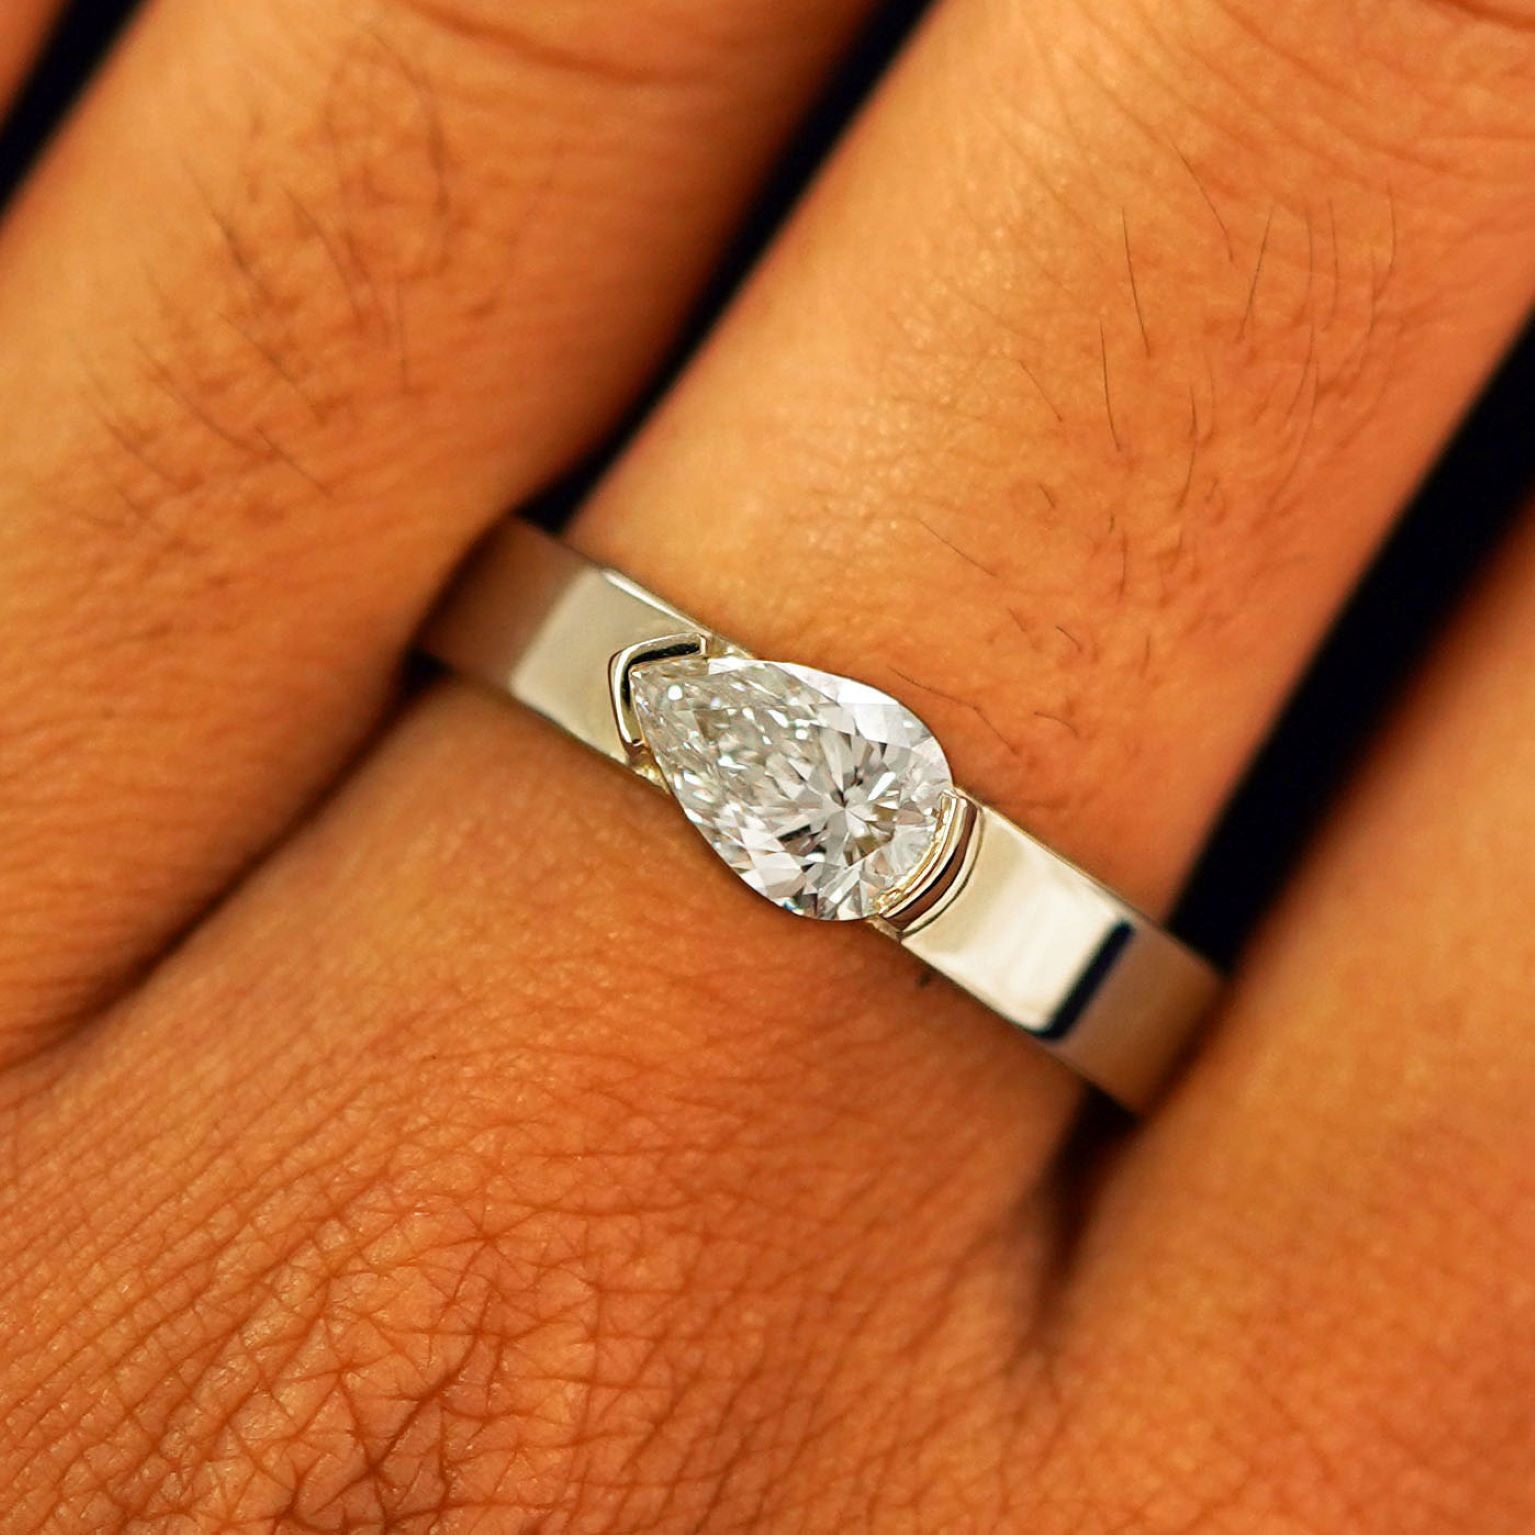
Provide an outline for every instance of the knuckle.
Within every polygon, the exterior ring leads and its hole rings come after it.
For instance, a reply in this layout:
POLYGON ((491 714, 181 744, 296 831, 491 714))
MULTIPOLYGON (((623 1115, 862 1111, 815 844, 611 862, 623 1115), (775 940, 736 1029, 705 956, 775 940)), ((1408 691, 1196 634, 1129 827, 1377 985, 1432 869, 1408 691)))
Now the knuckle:
POLYGON ((551 1049, 552 1065, 527 1064, 543 1088, 513 1121, 447 1059, 415 1073, 409 1106, 396 1082, 367 1105, 367 1145, 329 1144, 298 1173, 290 1163, 208 1222, 156 1234, 141 1263, 106 1283, 132 1313, 105 1333, 75 1328, 37 1356, 69 1360, 68 1372, 31 1395, 58 1399, 9 1445, 27 1458, 14 1527, 160 1528, 184 1519, 203 1529, 448 1530, 522 1520, 543 1529, 696 1528, 697 1508, 717 1496, 724 1473, 749 1478, 784 1446, 767 1425, 793 1387, 792 1374, 770 1361, 765 1327, 733 1315, 739 1301, 778 1309, 735 1246, 720 1255, 671 1171, 689 1129, 658 1129, 629 1068, 551 1049))
POLYGON ((480 1209, 458 1178, 473 1182, 483 1171, 473 1153, 448 1158, 429 1176, 378 1177, 338 1198, 328 1220, 274 1233, 279 1255, 264 1259, 254 1231, 197 1265, 204 1278, 239 1270, 238 1286, 169 1318, 111 1362, 102 1401, 73 1428, 73 1446, 62 1466, 56 1444, 32 1459, 21 1506, 51 1457, 57 1511, 87 1523, 110 1507, 113 1527, 157 1528, 181 1518, 211 1530, 286 1528, 374 1531, 472 1527, 494 1518, 546 1519, 549 1530, 568 1527, 591 1498, 588 1459, 602 1447, 596 1413, 603 1390, 621 1390, 635 1350, 611 1319, 618 1301, 592 1278, 596 1238, 576 1224, 525 1211, 513 1220, 480 1209))

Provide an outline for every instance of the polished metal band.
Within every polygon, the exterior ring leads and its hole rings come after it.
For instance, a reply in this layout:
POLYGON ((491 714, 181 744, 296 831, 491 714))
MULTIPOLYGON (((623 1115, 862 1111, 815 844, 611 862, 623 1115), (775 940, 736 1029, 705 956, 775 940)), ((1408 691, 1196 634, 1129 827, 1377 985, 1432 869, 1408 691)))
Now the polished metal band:
MULTIPOLYGON (((987 806, 969 801, 976 811, 964 858, 938 899, 901 925, 873 923, 1129 1108, 1145 1108, 1159 1090, 1213 996, 1218 979, 1210 965, 1099 883, 987 806)), ((525 523, 510 521, 482 546, 427 630, 424 646, 442 662, 532 708, 592 749, 628 767, 634 762, 615 715, 611 663, 615 655, 679 633, 718 641, 712 631, 614 571, 600 567, 525 523)))

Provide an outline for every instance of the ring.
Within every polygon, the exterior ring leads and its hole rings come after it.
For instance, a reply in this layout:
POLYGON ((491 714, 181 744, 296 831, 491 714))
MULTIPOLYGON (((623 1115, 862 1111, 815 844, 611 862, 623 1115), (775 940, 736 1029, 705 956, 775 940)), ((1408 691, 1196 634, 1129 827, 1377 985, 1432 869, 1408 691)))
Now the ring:
POLYGON ((759 659, 613 570, 596 565, 530 525, 511 519, 486 541, 458 578, 424 633, 423 647, 437 660, 533 709, 589 747, 667 791, 725 864, 760 895, 799 917, 864 922, 899 943, 1130 1109, 1148 1107, 1176 1063, 1217 988, 1215 969, 1144 915, 993 809, 955 787, 944 752, 928 728, 896 699, 866 684, 808 667, 759 659))

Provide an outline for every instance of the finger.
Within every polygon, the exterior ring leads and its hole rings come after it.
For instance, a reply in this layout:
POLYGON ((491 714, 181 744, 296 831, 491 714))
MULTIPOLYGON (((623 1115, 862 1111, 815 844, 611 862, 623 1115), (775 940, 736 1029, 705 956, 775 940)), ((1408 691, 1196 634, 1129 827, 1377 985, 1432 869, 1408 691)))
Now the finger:
POLYGON ((758 170, 861 6, 668 0, 604 11, 601 30, 577 0, 516 14, 478 3, 219 6, 164 0, 150 9, 14 213, 0 249, 0 350, 15 363, 0 373, 0 558, 8 575, 0 600, 0 782, 0 985, 13 1052, 129 974, 295 812, 367 730, 421 605, 481 523, 568 463, 613 418, 665 344, 758 170))
POLYGON ((946 7, 725 329, 578 528, 582 544, 754 648, 866 676, 921 709, 940 730, 963 781, 1104 877, 1151 904, 1164 903, 1304 656, 1530 300, 1535 153, 1531 32, 1432 4, 1395 7, 1363 28, 1334 6, 1195 3, 1168 10, 960 2, 946 7))
POLYGON ((1258 944, 1217 1041, 1099 1206, 1062 1379, 1112 1357, 1123 1365, 1081 1432, 1144 1414, 1157 1426, 1125 1480, 1154 1498, 1162 1464, 1208 1460, 1216 1441, 1225 1465, 1246 1468, 1231 1515, 1283 1505, 1304 1528, 1439 1529, 1518 1535, 1535 1521, 1530 1465, 1535 1446, 1535 1306, 1532 1302, 1535 1039, 1529 1026, 1535 955, 1527 921, 1535 896, 1529 849, 1535 841, 1535 526, 1528 527, 1448 641, 1258 944), (1169 1362, 1177 1357, 1179 1413, 1166 1412, 1169 1362))
POLYGON ((62 0, 8 0, 4 16, 0 18, 0 112, 8 104, 22 78, 50 24, 62 8, 62 0))

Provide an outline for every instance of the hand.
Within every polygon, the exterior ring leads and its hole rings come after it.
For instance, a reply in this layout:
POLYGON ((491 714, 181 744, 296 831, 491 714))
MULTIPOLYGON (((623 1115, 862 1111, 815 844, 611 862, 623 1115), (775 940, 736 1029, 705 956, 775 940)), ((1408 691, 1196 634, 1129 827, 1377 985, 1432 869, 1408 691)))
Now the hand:
MULTIPOLYGON (((1509 552, 1267 927, 1186 1078, 1147 1123, 1090 1159, 1066 1144, 1083 1096, 1064 1070, 868 934, 790 921, 736 889, 668 805, 520 711, 450 683, 386 717, 409 637, 473 537, 601 439, 659 361, 770 159, 867 9, 856 0, 157 1, 11 206, 0 247, 0 974, 6 1167, 0 1202, 0 1447, 7 1535, 85 1531, 994 1532, 1040 1535, 1526 1535, 1534 1523, 1535 985, 1535 538, 1509 552)), ((1532 297, 1535 13, 1526 1, 942 0, 746 288, 569 535, 759 651, 851 673, 901 696, 939 730, 962 781, 1134 898, 1163 909, 1300 666, 1532 297)), ((33 2, 0 19, 0 77, 44 16, 33 2)))

